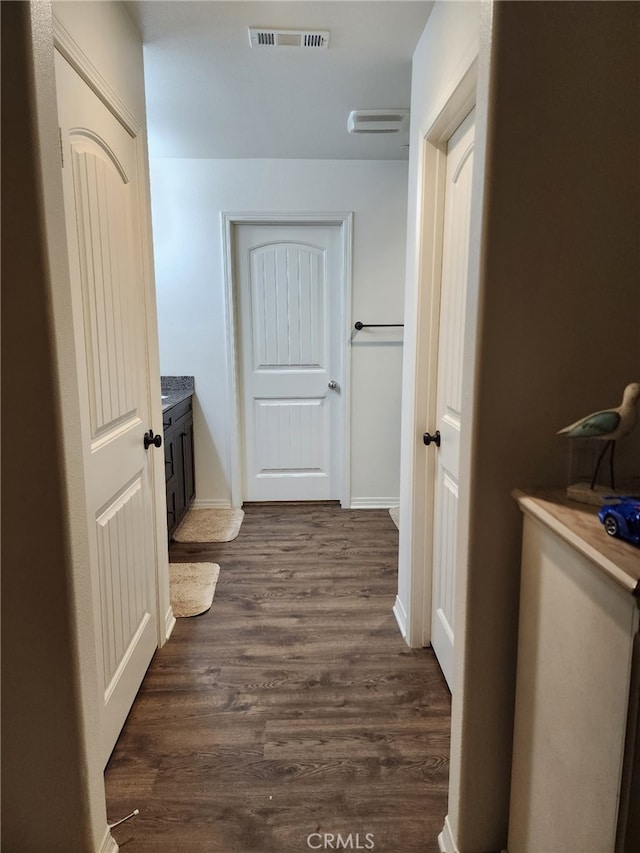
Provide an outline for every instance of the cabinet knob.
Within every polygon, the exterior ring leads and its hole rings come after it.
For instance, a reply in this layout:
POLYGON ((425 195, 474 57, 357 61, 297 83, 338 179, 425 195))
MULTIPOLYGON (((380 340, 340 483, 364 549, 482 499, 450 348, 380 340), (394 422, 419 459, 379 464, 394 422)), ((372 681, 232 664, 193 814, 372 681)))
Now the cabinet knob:
POLYGON ((153 431, 151 428, 144 436, 143 440, 144 444, 145 450, 148 450, 151 445, 153 445, 158 448, 162 445, 162 436, 158 434, 159 435, 154 435, 153 431))

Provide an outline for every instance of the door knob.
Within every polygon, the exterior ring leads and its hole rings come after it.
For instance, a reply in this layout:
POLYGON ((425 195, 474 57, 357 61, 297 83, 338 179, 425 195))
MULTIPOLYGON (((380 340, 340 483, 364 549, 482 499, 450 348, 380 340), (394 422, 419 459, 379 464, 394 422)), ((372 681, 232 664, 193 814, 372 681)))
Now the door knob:
POLYGON ((428 432, 424 432, 423 438, 424 444, 428 446, 433 442, 439 448, 441 441, 440 431, 436 431, 434 435, 432 435, 428 432))
POLYGON ((328 382, 328 388, 331 390, 336 390, 338 389, 338 385, 337 381, 333 380, 332 380, 328 382))
POLYGON ((162 445, 162 436, 158 434, 159 435, 154 435, 153 431, 151 428, 148 433, 145 433, 143 440, 145 449, 149 449, 152 444, 158 448, 162 445))

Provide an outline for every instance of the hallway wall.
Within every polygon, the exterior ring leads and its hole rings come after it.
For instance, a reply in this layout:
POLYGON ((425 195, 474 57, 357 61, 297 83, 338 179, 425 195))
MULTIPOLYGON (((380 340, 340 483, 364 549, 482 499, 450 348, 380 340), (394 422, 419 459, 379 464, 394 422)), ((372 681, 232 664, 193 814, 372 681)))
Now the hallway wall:
MULTIPOLYGON (((152 159, 151 164, 152 199, 161 366, 163 375, 194 375, 196 391, 195 426, 197 501, 200 505, 228 505, 231 499, 229 430, 231 402, 228 398, 221 211, 354 211, 352 319, 370 322, 403 322, 407 181, 406 161, 222 160, 152 159)), ((400 417, 402 330, 359 334, 352 339, 351 460, 351 506, 383 506, 398 502, 400 471, 400 417)))
MULTIPOLYGON (((555 431, 586 413, 618 403, 625 384, 638 378, 640 362, 640 243, 640 172, 638 154, 640 140, 639 9, 636 3, 497 3, 486 6, 480 45, 491 44, 480 281, 477 305, 477 346, 467 370, 466 394, 473 417, 466 455, 468 526, 459 539, 458 599, 455 617, 462 630, 453 707, 449 821, 459 851, 495 850, 506 846, 510 774, 522 519, 510 492, 515 488, 564 486, 567 478, 567 446, 555 431)), ((619 443, 618 472, 640 475, 639 431, 619 443)))
MULTIPOLYGON (((428 296, 419 286, 420 220, 413 212, 419 195, 419 138, 450 92, 438 88, 468 62, 475 39, 478 57, 474 206, 466 319, 461 462, 457 556, 454 670, 448 815, 441 840, 447 853, 501 850, 507 844, 522 518, 510 492, 515 488, 563 486, 567 475, 567 443, 555 436, 558 429, 587 412, 618 403, 625 384, 636 379, 640 360, 639 220, 640 178, 637 155, 640 130, 638 59, 638 6, 627 3, 497 3, 487 0, 479 4, 437 2, 414 55, 406 316, 428 296)), ((399 601, 420 608, 422 600, 414 588, 423 564, 415 560, 417 543, 426 546, 417 484, 424 475, 424 452, 419 436, 424 418, 423 386, 416 379, 417 351, 414 325, 405 329, 405 401, 403 427, 399 601)), ((638 475, 640 430, 619 447, 618 466, 638 475)))

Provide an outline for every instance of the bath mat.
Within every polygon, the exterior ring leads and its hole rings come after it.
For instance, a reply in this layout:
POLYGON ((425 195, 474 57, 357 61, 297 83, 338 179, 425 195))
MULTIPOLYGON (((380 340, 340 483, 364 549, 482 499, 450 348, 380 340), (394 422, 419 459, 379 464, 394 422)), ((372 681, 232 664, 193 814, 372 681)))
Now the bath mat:
POLYGON ((399 529, 399 507, 392 507, 389 509, 389 513, 395 525, 399 529))
POLYGON ((174 617, 188 617, 198 615, 208 610, 211 606, 220 569, 217 563, 169 563, 170 599, 174 617))
POLYGON ((175 532, 173 537, 174 541, 182 543, 207 542, 227 542, 237 538, 244 516, 244 510, 237 509, 190 509, 175 532))

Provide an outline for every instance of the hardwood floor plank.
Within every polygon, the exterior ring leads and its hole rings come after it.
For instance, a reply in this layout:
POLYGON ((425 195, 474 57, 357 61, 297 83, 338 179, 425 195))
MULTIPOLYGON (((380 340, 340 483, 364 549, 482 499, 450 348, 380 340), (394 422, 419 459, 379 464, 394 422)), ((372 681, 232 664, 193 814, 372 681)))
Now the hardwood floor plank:
POLYGON ((400 636, 392 612, 397 582, 397 530, 386 511, 345 511, 333 504, 247 505, 239 537, 231 543, 171 544, 171 561, 205 560, 220 563, 221 571, 212 608, 202 616, 178 620, 172 639, 155 656, 105 773, 109 819, 114 820, 139 807, 140 815, 112 831, 125 853, 305 853, 310 833, 324 833, 363 844, 369 832, 378 853, 435 853, 447 806, 450 697, 431 649, 410 650, 400 636))
POLYGON ((447 752, 449 721, 438 717, 428 719, 425 725, 415 720, 407 722, 388 722, 381 728, 379 719, 370 722, 331 719, 327 721, 322 719, 296 721, 266 722, 264 754, 265 759, 301 759, 305 757, 317 760, 325 758, 351 758, 356 759, 381 757, 402 758, 417 758, 434 750, 447 752))

